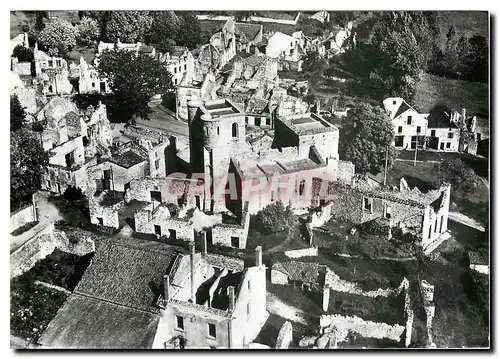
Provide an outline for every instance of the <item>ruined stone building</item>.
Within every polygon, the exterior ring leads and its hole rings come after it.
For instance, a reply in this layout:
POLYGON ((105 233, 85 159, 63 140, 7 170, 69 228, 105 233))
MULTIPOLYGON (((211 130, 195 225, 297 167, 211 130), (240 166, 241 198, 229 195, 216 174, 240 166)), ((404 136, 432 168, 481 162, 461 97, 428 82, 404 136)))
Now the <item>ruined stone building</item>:
POLYGON ((111 144, 111 130, 106 111, 106 107, 101 104, 96 109, 90 108, 84 112, 79 111, 74 103, 59 97, 54 97, 37 116, 37 121, 45 124, 41 136, 44 150, 49 151, 49 164, 45 173, 42 177, 41 188, 52 192, 63 193, 70 186, 75 186, 83 190, 87 189, 88 181, 87 168, 96 162, 98 156, 106 154, 108 148, 111 144))
POLYGON ((191 53, 187 47, 179 46, 175 46, 172 51, 164 54, 158 54, 158 60, 165 66, 166 66, 172 76, 172 82, 174 86, 180 84, 182 80, 186 73, 192 73, 194 70, 194 59, 191 53))
POLYGON ((246 268, 241 260, 207 253, 205 248, 201 253, 196 253, 192 243, 189 254, 177 256, 171 269, 164 278, 163 295, 160 299, 161 317, 152 348, 219 349, 244 349, 255 339, 268 317, 266 309, 266 268, 262 262, 262 247, 255 248, 255 264, 246 268))
POLYGON ((260 45, 263 41, 263 24, 252 24, 248 23, 236 22, 235 25, 235 32, 237 51, 240 52, 251 52, 252 49, 260 45))
POLYGON ((203 45, 200 49, 197 61, 197 71, 201 73, 206 73, 210 71, 217 71, 226 65, 236 54, 236 46, 235 23, 233 19, 229 19, 222 28, 220 32, 215 33, 210 39, 208 44, 203 45))
POLYGON ((188 113, 187 102, 190 100, 203 100, 201 101, 213 100, 217 98, 216 91, 220 87, 220 83, 213 74, 209 72, 203 76, 199 76, 195 73, 186 73, 176 88, 176 112, 177 118, 182 120, 187 121, 188 117, 188 113))
POLYGON ((451 186, 445 183, 438 189, 423 193, 416 187, 410 190, 405 181, 401 181, 400 189, 376 188, 360 176, 354 176, 350 186, 341 185, 329 192, 328 201, 333 201, 332 213, 334 217, 354 223, 361 223, 375 220, 391 228, 398 227, 402 229, 404 233, 408 232, 418 237, 418 243, 424 250, 438 243, 443 238, 448 236, 448 220, 451 186))
POLYGON ((298 208, 307 207, 310 203, 305 195, 311 186, 312 177, 325 175, 335 181, 338 161, 338 129, 315 114, 307 114, 278 118, 275 123, 274 140, 267 149, 262 149, 258 152, 253 152, 252 147, 246 138, 245 114, 233 103, 228 99, 207 102, 203 104, 192 101, 187 104, 190 110, 190 137, 191 165, 193 173, 201 173, 212 179, 212 183, 206 185, 205 211, 217 212, 225 211, 227 205, 239 212, 245 202, 249 201, 249 212, 254 213, 274 201, 283 200, 285 193, 289 196, 284 202, 298 208), (228 181, 228 176, 236 179, 237 201, 227 201, 226 197, 217 193, 218 186, 224 186, 228 181), (276 179, 299 176, 293 190, 294 194, 290 194, 285 190, 276 188, 276 192, 269 191, 269 186, 277 186, 276 179), (243 183, 252 183, 252 178, 268 178, 266 187, 258 191, 249 191, 242 188, 243 183))
POLYGON ((97 69, 92 65, 87 63, 83 57, 80 57, 79 64, 71 63, 70 65, 69 78, 78 78, 78 92, 82 94, 91 93, 109 93, 110 90, 107 78, 101 78, 99 74, 97 69))
POLYGON ((304 43, 300 32, 295 33, 291 36, 280 32, 276 32, 267 40, 266 51, 266 55, 272 58, 279 58, 279 62, 280 70, 289 70, 302 71, 302 64, 306 54, 303 48, 304 43))

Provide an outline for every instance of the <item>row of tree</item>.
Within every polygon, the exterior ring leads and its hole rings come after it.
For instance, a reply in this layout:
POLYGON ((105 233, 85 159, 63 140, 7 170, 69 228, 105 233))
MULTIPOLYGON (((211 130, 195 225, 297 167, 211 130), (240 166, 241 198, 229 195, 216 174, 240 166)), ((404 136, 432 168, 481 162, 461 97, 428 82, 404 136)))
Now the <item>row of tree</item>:
POLYGON ((449 78, 461 79, 469 81, 474 81, 488 83, 488 45, 487 40, 484 36, 476 35, 469 38, 465 35, 460 35, 452 23, 449 28, 446 38, 446 43, 443 50, 436 46, 434 50, 432 58, 429 62, 428 71, 432 74, 449 78))
POLYGON ((30 202, 33 194, 40 189, 40 185, 41 177, 48 163, 48 155, 43 149, 40 139, 39 134, 33 131, 26 125, 25 120, 26 114, 16 95, 12 95, 10 101, 10 115, 11 125, 10 129, 11 133, 10 140, 11 151, 10 162, 10 200, 11 212, 30 202))
POLYGON ((77 26, 62 18, 53 18, 45 25, 43 12, 37 13, 36 24, 30 32, 31 36, 52 55, 66 55, 77 43, 83 45, 91 45, 100 40, 104 41, 115 42, 119 39, 121 42, 128 43, 143 42, 156 44, 160 51, 168 51, 174 45, 185 46, 191 49, 200 44, 202 39, 200 25, 195 15, 190 12, 152 11, 79 11, 80 21, 77 26))

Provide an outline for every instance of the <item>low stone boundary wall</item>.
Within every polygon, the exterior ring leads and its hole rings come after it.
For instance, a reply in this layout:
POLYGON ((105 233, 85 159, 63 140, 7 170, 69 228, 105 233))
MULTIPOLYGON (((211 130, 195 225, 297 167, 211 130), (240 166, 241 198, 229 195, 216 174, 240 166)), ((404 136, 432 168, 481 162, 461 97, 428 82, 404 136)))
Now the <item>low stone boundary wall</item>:
POLYGON ((276 349, 288 349, 291 342, 293 338, 292 339, 293 329, 291 323, 288 321, 286 321, 281 328, 278 334, 276 343, 275 348, 276 349))
POLYGON ((95 251, 95 243, 90 237, 80 236, 77 242, 71 242, 64 232, 55 230, 53 224, 50 224, 43 233, 31 239, 10 255, 10 265, 11 269, 10 274, 11 279, 20 275, 30 270, 39 261, 45 258, 53 252, 56 248, 62 251, 82 256, 95 251))
POLYGON ((297 250, 293 250, 285 251, 285 255, 290 258, 299 258, 309 256, 317 256, 318 254, 318 248, 314 247, 302 249, 297 250))
POLYGON ((11 214, 10 219, 10 232, 14 231, 20 227, 28 223, 36 221, 37 217, 35 207, 33 203, 22 209, 15 212, 11 214))
POLYGON ((397 324, 395 325, 390 325, 386 323, 366 321, 359 317, 355 316, 329 315, 322 315, 320 318, 320 327, 322 331, 333 326, 346 330, 355 332, 364 337, 369 338, 383 339, 385 338, 399 342, 402 334, 406 327, 397 324))

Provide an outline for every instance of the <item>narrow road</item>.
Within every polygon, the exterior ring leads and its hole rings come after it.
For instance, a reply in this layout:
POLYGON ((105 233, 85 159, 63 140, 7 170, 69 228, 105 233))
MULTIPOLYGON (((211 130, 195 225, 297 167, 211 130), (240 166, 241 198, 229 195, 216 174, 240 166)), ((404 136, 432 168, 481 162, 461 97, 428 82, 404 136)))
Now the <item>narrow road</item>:
POLYGON ((11 236, 10 247, 10 253, 12 253, 51 223, 56 221, 62 219, 62 217, 58 210, 53 204, 48 201, 49 194, 45 192, 41 192, 36 193, 35 198, 36 205, 39 217, 38 220, 40 222, 29 230, 17 236, 11 236))
POLYGON ((188 137, 188 127, 187 123, 179 120, 172 116, 163 109, 161 105, 157 104, 156 106, 150 106, 151 111, 149 114, 149 119, 145 120, 140 118, 136 123, 138 127, 148 128, 166 133, 172 135, 183 137, 188 137))

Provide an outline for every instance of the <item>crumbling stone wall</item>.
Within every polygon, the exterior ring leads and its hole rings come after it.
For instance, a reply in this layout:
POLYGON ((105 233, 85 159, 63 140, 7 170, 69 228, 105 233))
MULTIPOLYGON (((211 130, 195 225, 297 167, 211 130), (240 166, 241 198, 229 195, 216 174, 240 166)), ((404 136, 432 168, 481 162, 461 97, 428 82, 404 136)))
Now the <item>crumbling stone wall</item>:
POLYGON ((10 219, 10 230, 11 232, 24 225, 28 223, 36 221, 36 212, 35 207, 32 202, 31 204, 11 214, 10 219))
POLYGON ((288 349, 290 344, 292 340, 293 329, 292 324, 288 321, 286 321, 281 328, 278 334, 276 342, 275 349, 288 349))
POLYGON ((35 237, 31 239, 10 255, 10 260, 11 268, 10 277, 14 278, 30 270, 39 261, 51 254, 56 248, 68 253, 82 256, 95 251, 95 243, 91 238, 84 235, 79 235, 77 243, 71 243, 66 235, 63 231, 55 230, 54 225, 50 224, 35 237))

